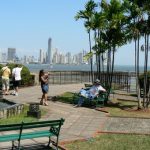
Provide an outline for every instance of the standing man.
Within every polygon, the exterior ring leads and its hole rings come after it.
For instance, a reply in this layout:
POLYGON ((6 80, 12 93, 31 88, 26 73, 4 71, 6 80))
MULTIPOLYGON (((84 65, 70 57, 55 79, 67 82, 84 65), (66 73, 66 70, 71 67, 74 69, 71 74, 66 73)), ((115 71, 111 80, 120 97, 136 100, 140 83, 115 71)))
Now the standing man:
POLYGON ((8 68, 8 64, 7 64, 1 69, 2 77, 2 86, 3 94, 8 95, 9 93, 9 77, 11 73, 10 69, 8 68))
POLYGON ((21 72, 23 67, 19 67, 17 63, 14 69, 13 67, 12 74, 12 75, 14 79, 13 83, 14 89, 13 95, 18 96, 18 89, 21 79, 21 72))

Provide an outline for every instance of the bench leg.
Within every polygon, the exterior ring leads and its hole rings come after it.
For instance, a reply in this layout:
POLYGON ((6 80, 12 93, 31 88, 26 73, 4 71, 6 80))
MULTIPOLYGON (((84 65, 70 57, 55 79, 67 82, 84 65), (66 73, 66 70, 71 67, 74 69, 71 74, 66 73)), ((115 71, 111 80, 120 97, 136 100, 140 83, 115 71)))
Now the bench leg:
POLYGON ((56 145, 56 149, 58 150, 58 136, 57 138, 56 145))
POLYGON ((12 150, 14 150, 14 147, 16 150, 17 146, 15 145, 15 141, 12 141, 12 150))
POLYGON ((51 137, 49 137, 49 141, 47 147, 50 147, 51 141, 51 137))
POLYGON ((18 140, 18 150, 20 150, 20 140, 18 140))
POLYGON ((15 145, 14 146, 14 141, 12 141, 12 150, 13 150, 15 145))

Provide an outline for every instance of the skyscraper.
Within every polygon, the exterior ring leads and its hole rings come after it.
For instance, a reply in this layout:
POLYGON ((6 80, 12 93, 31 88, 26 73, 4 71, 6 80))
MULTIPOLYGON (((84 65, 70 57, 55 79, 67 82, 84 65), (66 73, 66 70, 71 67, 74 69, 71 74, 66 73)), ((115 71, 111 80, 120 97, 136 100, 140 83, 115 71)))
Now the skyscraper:
POLYGON ((16 57, 16 49, 14 48, 8 48, 8 59, 7 57, 8 61, 14 61, 16 57))
POLYGON ((48 46, 47 59, 47 64, 51 64, 52 62, 52 56, 51 45, 52 39, 50 37, 48 40, 48 46))

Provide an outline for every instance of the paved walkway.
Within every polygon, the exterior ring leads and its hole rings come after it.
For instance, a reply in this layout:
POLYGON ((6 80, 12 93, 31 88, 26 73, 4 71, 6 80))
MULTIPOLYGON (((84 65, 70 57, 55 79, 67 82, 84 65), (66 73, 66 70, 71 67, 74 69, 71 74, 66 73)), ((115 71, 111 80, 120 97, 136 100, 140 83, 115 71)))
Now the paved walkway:
MULTIPOLYGON (((109 117, 106 113, 92 109, 82 107, 76 108, 75 108, 70 104, 66 104, 59 102, 57 102, 49 101, 49 106, 40 106, 42 107, 47 108, 49 113, 40 120, 48 120, 53 119, 64 118, 65 122, 63 126, 62 126, 60 138, 60 143, 62 143, 74 140, 89 138, 94 136, 99 132, 118 132, 147 134, 150 134, 150 119, 125 118, 117 118, 109 117)), ((19 96, 15 96, 11 95, 5 96, 5 98, 13 101, 18 103, 22 103, 39 102, 42 93, 41 92, 40 86, 33 86, 35 87, 22 88, 19 92, 19 96)), ((74 92, 79 91, 83 86, 84 88, 84 84, 74 84, 70 85, 50 85, 49 97, 50 96, 56 96, 61 94, 67 91, 74 92)), ((25 140, 21 143, 24 144, 29 143, 27 144, 45 143, 47 142, 47 138, 41 138, 37 139, 29 140, 25 140)), ((10 142, 0 143, 0 147, 10 147, 11 143, 10 142)))

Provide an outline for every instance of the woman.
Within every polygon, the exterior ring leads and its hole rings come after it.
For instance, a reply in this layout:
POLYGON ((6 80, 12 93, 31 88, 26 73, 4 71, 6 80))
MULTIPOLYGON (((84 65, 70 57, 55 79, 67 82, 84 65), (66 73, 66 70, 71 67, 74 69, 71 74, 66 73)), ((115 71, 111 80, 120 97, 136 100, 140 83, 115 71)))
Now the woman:
POLYGON ((48 106, 47 100, 47 96, 49 88, 48 83, 48 74, 45 73, 44 70, 40 70, 39 75, 39 81, 41 84, 42 93, 43 93, 40 103, 42 105, 48 106))

